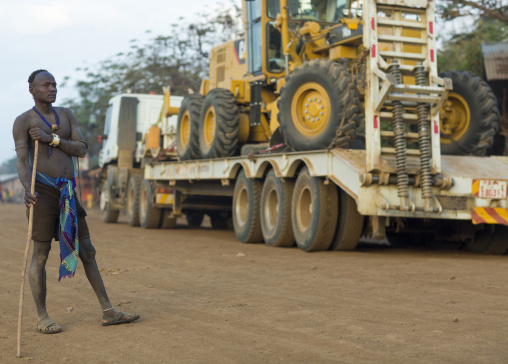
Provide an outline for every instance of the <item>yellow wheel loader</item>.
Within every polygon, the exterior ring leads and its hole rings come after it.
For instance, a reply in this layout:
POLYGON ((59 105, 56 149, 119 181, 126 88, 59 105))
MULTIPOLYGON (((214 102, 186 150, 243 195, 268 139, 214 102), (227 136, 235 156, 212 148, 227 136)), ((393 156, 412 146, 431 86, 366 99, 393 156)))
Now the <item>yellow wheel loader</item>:
MULTIPOLYGON (((435 19, 426 19, 429 13, 417 6, 411 8, 411 2, 394 0, 380 5, 371 19, 363 19, 368 2, 348 0, 243 0, 244 37, 215 47, 211 53, 209 79, 203 80, 199 94, 188 95, 183 102, 178 119, 178 155, 181 160, 227 157, 252 152, 252 144, 259 143, 259 148, 283 144, 290 150, 299 151, 321 150, 331 147, 365 148, 365 109, 373 107, 365 103, 365 94, 370 86, 365 76, 368 60, 378 56, 371 52, 377 52, 389 66, 392 61, 400 70, 400 83, 405 84, 416 84, 415 68, 421 64, 420 86, 431 86, 436 83, 429 69, 435 68, 436 51, 428 46, 435 41, 435 19), (367 38, 374 31, 380 41, 372 48, 367 38)), ((441 76, 450 78, 456 87, 440 105, 440 134, 444 154, 484 155, 491 146, 498 127, 499 114, 495 97, 486 83, 477 77, 464 72, 450 72, 441 76)), ((415 133, 418 128, 416 118, 405 125, 406 132, 415 133)), ((384 118, 380 127, 385 131, 391 130, 392 119, 384 118)), ((416 106, 405 105, 410 114, 417 115, 416 106)), ((382 141, 384 146, 395 148, 395 140, 382 141)), ((384 103, 382 111, 391 112, 393 105, 384 103)), ((429 0, 426 6, 433 9, 435 1, 429 0)))

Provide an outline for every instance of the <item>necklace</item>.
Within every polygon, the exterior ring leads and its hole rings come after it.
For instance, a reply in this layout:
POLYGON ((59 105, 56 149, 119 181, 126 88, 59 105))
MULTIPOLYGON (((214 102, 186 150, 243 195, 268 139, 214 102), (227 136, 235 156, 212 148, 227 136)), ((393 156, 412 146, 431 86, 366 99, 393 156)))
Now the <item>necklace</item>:
POLYGON ((38 110, 34 107, 31 109, 33 110, 37 113, 44 123, 49 126, 52 130, 53 131, 57 131, 59 128, 60 121, 58 115, 54 109, 52 107, 52 110, 55 116, 56 125, 54 125, 50 124, 38 110))

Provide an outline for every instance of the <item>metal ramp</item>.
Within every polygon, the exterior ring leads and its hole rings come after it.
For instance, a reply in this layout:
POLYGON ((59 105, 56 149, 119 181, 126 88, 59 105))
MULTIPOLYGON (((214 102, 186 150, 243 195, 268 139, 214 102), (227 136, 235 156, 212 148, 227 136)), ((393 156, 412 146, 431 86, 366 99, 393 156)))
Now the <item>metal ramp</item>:
POLYGON ((441 213, 442 209, 432 192, 432 175, 441 172, 439 118, 438 112, 452 85, 450 81, 441 79, 437 76, 434 24, 434 14, 427 0, 364 0, 364 46, 369 49, 370 56, 367 61, 366 74, 365 114, 366 134, 366 168, 369 173, 375 174, 384 172, 383 166, 387 160, 395 159, 396 169, 396 180, 399 202, 390 205, 390 209, 413 212, 417 210, 434 213, 441 213), (418 176, 424 199, 424 206, 416 206, 412 201, 409 192, 409 179, 408 158, 416 158, 420 159, 418 176))

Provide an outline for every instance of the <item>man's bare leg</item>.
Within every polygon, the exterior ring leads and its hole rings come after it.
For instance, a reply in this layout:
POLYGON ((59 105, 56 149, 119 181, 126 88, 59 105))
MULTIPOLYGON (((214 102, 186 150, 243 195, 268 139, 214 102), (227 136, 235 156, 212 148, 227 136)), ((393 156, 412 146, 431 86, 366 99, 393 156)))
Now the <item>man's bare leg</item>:
MULTIPOLYGON (((99 271, 95 257, 96 251, 91 242, 90 238, 87 238, 79 240, 79 256, 84 267, 85 273, 93 289, 97 296, 103 312, 103 316, 114 318, 118 311, 112 307, 110 302, 99 271)), ((118 319, 124 321, 132 321, 135 319, 139 318, 139 315, 125 313, 118 319)), ((108 323, 108 320, 103 319, 103 323, 108 323)))
POLYGON ((47 290, 46 285, 46 272, 45 267, 51 247, 51 241, 42 242, 34 241, 34 246, 32 260, 29 269, 29 280, 33 297, 36 305, 38 317, 38 322, 37 327, 39 331, 46 333, 56 333, 61 331, 61 327, 56 324, 51 322, 46 308, 46 294, 47 290))

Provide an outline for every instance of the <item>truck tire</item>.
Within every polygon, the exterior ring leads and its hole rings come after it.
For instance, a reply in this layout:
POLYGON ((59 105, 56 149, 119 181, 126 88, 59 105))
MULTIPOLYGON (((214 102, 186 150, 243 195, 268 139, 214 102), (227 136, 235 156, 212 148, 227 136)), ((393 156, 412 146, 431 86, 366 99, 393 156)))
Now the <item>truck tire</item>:
POLYGON ((191 94, 184 97, 178 115, 176 137, 177 154, 180 160, 192 160, 200 158, 199 141, 199 119, 204 97, 199 94, 191 94))
POLYGON ((173 209, 164 209, 162 213, 162 215, 160 227, 162 229, 174 229, 176 226, 177 218, 173 215, 172 210, 173 209))
POLYGON ((304 167, 300 172, 296 181, 292 198, 292 206, 291 210, 293 231, 296 242, 299 248, 305 251, 318 251, 327 250, 330 246, 332 242, 337 224, 338 208, 337 210, 338 198, 337 187, 332 183, 325 184, 325 179, 317 177, 311 177, 308 168, 304 167))
POLYGON ((330 250, 339 251, 350 251, 355 249, 362 234, 364 225, 364 216, 358 212, 356 201, 343 190, 339 188, 339 197, 338 214, 337 227, 334 238, 330 247, 330 250))
POLYGON ((199 146, 201 156, 205 159, 227 157, 234 155, 236 153, 238 144, 239 114, 238 107, 234 96, 231 91, 224 89, 217 88, 210 91, 206 96, 204 100, 199 121, 199 146))
POLYGON ((127 219, 129 225, 134 227, 140 225, 139 214, 139 202, 141 185, 143 180, 143 175, 132 175, 129 180, 127 191, 126 211, 127 219))
POLYGON ((155 229, 159 227, 161 221, 162 209, 154 206, 154 190, 151 183, 147 180, 143 180, 140 191, 139 215, 140 223, 141 227, 148 229, 155 229))
POLYGON ((502 255, 508 252, 508 227, 501 225, 492 225, 477 233, 474 240, 467 242, 466 245, 467 250, 474 253, 497 255, 502 255))
POLYGON ((100 207, 104 223, 116 223, 118 219, 120 211, 112 207, 113 205, 111 201, 113 195, 114 173, 114 168, 108 168, 108 174, 107 179, 103 186, 100 196, 100 207))
POLYGON ((440 110, 441 138, 441 148, 442 154, 451 155, 469 155, 484 156, 493 145, 495 136, 498 130, 499 118, 499 112, 496 98, 489 85, 478 76, 462 71, 451 71, 440 74, 440 77, 452 78, 453 89, 448 96, 448 100, 440 110))
POLYGON ((200 212, 191 211, 191 212, 186 213, 186 219, 188 226, 197 228, 201 226, 204 218, 204 213, 200 212))
POLYGON ((349 147, 349 142, 355 139, 355 131, 359 124, 360 118, 361 102, 357 91, 354 87, 351 75, 347 67, 338 63, 320 59, 306 62, 287 77, 285 85, 281 90, 281 96, 278 102, 280 131, 287 144, 296 151, 318 150, 327 148, 331 145, 342 122, 344 112, 349 111, 342 128, 342 137, 333 144, 338 147, 349 147))
POLYGON ((261 183, 255 179, 247 178, 243 169, 237 177, 234 190, 232 211, 233 215, 233 223, 235 234, 238 240, 243 243, 263 243, 260 219, 260 205, 261 183))
POLYGON ((260 212, 261 226, 264 241, 267 245, 277 247, 288 247, 293 246, 295 241, 292 228, 291 219, 291 202, 294 186, 294 181, 290 180, 283 181, 276 177, 273 168, 267 175, 264 182, 261 194, 260 212))

